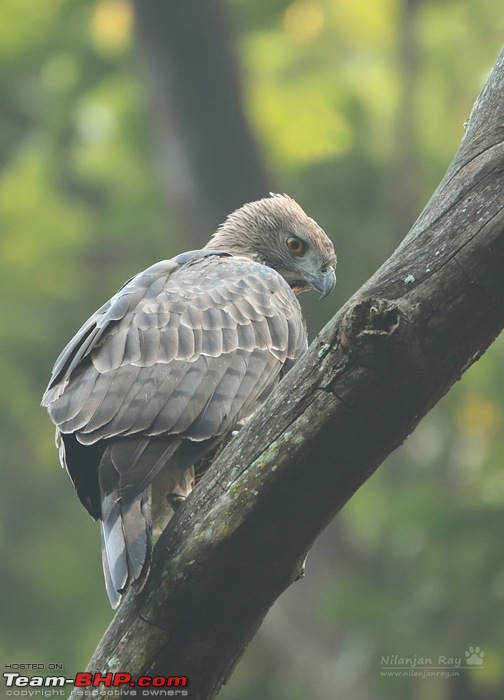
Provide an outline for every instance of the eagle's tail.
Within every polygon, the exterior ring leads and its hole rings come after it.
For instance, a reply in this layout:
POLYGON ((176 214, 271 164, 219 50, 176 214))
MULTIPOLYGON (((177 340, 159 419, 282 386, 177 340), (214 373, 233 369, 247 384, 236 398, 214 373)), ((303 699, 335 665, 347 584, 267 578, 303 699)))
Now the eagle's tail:
POLYGON ((103 497, 102 504, 101 530, 102 540, 102 558, 106 587, 110 602, 113 608, 117 607, 124 592, 130 584, 134 583, 137 590, 142 586, 147 576, 151 557, 152 539, 150 485, 129 503, 123 504, 115 491, 103 497))
POLYGON ((112 607, 117 607, 125 590, 132 584, 137 591, 141 589, 147 577, 151 558, 152 542, 151 482, 167 463, 179 444, 180 439, 152 438, 141 436, 134 436, 109 443, 101 458, 98 471, 101 506, 102 559, 107 591, 112 607))

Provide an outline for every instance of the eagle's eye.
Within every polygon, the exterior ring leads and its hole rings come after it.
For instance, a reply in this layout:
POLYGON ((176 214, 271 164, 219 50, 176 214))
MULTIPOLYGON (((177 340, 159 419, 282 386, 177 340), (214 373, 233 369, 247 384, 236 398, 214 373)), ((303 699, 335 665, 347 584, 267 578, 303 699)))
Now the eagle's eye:
POLYGON ((301 256, 304 255, 306 248, 304 241, 294 236, 290 236, 286 242, 288 248, 290 252, 297 256, 301 256))

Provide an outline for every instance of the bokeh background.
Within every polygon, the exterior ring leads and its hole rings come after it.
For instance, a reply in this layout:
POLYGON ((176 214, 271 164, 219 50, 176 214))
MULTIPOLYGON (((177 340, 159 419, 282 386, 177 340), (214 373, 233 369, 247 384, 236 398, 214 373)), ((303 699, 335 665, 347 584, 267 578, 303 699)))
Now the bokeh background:
MULTIPOLYGON (((229 211, 272 190, 294 196, 333 238, 339 259, 337 291, 321 304, 307 296, 304 304, 312 336, 397 246, 438 184, 456 149, 472 105, 500 51, 504 36, 504 14, 500 0, 140 0, 2 0, 0 7, 0 455, 2 466, 2 607, 0 657, 7 663, 64 663, 70 673, 82 670, 112 616, 102 581, 98 528, 80 505, 56 457, 51 424, 39 405, 54 359, 82 322, 130 276, 157 260, 200 246, 229 211)), ((504 345, 499 339, 349 503, 309 554, 306 579, 294 585, 277 601, 222 694, 224 700, 442 699, 469 700, 504 698, 504 430, 504 345), (479 646, 485 663, 452 677, 383 677, 383 656, 458 657, 465 664, 468 646, 479 646)))

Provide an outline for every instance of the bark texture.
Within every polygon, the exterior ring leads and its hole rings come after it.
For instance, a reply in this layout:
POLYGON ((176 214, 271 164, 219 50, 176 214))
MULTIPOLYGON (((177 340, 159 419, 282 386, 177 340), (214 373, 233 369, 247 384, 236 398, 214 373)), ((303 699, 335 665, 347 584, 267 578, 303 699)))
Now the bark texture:
POLYGON ((89 670, 161 675, 187 675, 190 699, 210 699, 218 692, 275 599, 301 574, 304 557, 319 533, 391 451, 401 444, 428 411, 498 335, 504 325, 504 52, 476 103, 460 147, 444 179, 406 239, 373 277, 357 292, 321 332, 309 350, 256 415, 224 451, 163 534, 156 547, 152 573, 141 595, 129 595, 105 634, 89 664, 89 670))

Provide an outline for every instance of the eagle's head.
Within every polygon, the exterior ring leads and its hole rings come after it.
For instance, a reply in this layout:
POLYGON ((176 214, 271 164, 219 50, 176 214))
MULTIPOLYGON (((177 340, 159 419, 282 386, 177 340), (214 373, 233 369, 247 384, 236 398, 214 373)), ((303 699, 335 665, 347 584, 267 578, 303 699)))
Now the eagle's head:
POLYGON ((336 280, 335 270, 336 258, 332 242, 318 224, 304 212, 302 208, 291 198, 284 194, 272 194, 271 196, 245 205, 228 216, 212 237, 206 248, 223 250, 234 255, 246 256, 276 270, 284 277, 295 293, 314 289, 320 292, 322 298, 326 296, 333 290, 336 280))

